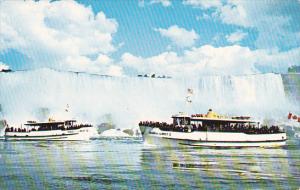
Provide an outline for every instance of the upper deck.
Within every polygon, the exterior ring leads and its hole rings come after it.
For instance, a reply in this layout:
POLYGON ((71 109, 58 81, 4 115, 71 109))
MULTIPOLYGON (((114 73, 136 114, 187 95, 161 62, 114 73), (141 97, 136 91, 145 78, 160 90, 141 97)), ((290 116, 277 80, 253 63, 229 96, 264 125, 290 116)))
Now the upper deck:
POLYGON ((41 122, 29 121, 23 125, 30 126, 45 126, 60 125, 72 125, 77 121, 75 120, 67 120, 63 121, 57 121, 41 122))
POLYGON ((227 118, 217 118, 201 117, 190 117, 191 121, 207 121, 224 122, 239 123, 258 123, 258 121, 247 119, 243 119, 227 118))
POLYGON ((178 114, 172 115, 173 120, 178 120, 176 119, 188 121, 188 123, 193 122, 201 122, 220 123, 248 123, 250 124, 259 123, 258 121, 250 119, 252 117, 246 116, 233 116, 231 117, 220 115, 214 112, 210 109, 207 114, 193 114, 190 116, 181 112, 178 114))

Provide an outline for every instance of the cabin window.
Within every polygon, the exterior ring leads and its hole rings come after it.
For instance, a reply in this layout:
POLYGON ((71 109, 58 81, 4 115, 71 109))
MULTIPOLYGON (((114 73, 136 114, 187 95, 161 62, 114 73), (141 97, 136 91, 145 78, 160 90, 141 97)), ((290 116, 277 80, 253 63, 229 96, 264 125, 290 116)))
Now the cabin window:
POLYGON ((176 125, 190 125, 190 118, 186 117, 188 118, 184 118, 180 117, 181 118, 173 118, 173 124, 176 125))

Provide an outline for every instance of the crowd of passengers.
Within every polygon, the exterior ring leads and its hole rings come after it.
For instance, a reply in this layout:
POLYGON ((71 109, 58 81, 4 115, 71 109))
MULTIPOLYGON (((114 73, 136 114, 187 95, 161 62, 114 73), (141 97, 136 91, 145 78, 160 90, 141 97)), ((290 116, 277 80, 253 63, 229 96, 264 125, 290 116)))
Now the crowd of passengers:
POLYGON ((200 131, 204 131, 225 132, 240 132, 250 134, 271 134, 278 133, 282 132, 278 126, 273 126, 269 127, 265 125, 261 125, 260 127, 255 126, 257 125, 239 124, 234 124, 228 125, 230 124, 221 125, 217 127, 216 125, 209 125, 209 129, 207 125, 203 125, 199 124, 199 125, 194 124, 190 125, 179 125, 169 124, 165 122, 158 122, 146 121, 144 122, 140 122, 139 125, 150 126, 148 127, 158 128, 161 130, 166 131, 187 132, 200 131))
POLYGON ((58 130, 73 130, 82 128, 87 127, 92 127, 92 125, 88 124, 78 124, 80 125, 75 125, 59 126, 55 125, 51 126, 39 126, 36 130, 36 128, 27 129, 25 128, 21 128, 7 127, 5 130, 5 132, 26 132, 37 131, 41 131, 58 130))

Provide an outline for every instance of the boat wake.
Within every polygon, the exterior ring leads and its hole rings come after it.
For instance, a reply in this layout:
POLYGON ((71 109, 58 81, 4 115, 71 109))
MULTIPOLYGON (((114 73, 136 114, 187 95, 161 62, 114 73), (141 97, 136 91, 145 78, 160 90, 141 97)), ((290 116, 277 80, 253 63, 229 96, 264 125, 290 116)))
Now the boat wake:
POLYGON ((118 138, 137 138, 141 137, 140 134, 139 130, 137 129, 124 129, 116 128, 118 129, 112 128, 114 129, 110 129, 106 130, 99 134, 99 137, 118 138))
POLYGON ((107 130, 100 134, 101 137, 131 137, 129 134, 125 133, 119 129, 111 129, 107 130))

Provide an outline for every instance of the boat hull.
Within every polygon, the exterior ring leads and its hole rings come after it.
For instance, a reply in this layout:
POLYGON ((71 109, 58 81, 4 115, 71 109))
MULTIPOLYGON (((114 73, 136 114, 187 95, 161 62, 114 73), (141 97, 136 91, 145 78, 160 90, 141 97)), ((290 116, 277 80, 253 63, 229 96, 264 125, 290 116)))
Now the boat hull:
POLYGON ((83 128, 71 130, 61 130, 41 131, 21 132, 6 132, 4 136, 5 140, 16 140, 14 141, 21 140, 27 140, 32 141, 36 140, 43 141, 71 141, 84 140, 88 140, 94 136, 94 134, 93 127, 86 127, 88 128, 83 128))
POLYGON ((285 146, 287 138, 285 133, 269 134, 249 134, 234 132, 206 132, 204 131, 184 132, 162 131, 157 128, 153 128, 145 126, 140 126, 144 141, 148 144, 152 144, 160 146, 189 146, 212 147, 278 147, 285 146))

